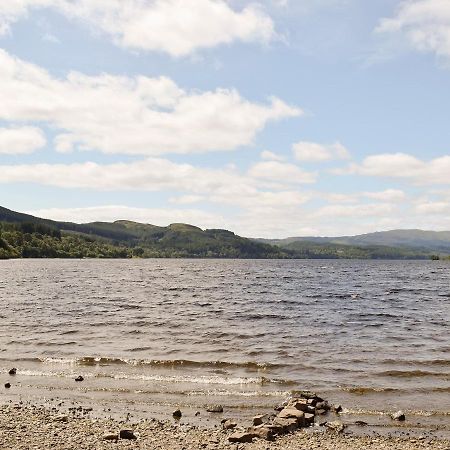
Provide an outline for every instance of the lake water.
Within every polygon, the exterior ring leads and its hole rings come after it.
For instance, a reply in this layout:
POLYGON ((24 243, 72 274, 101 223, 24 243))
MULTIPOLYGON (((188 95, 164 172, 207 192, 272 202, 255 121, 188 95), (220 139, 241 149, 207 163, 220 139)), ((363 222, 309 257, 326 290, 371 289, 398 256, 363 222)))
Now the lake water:
POLYGON ((94 409, 112 414, 130 412, 137 416, 170 417, 175 407, 182 407, 186 420, 194 420, 196 411, 213 423, 218 419, 204 412, 204 405, 222 403, 228 417, 246 418, 268 411, 294 391, 305 389, 316 391, 331 402, 343 404, 345 421, 365 420, 373 429, 405 432, 405 427, 416 427, 422 433, 433 432, 450 437, 450 264, 445 262, 407 261, 150 260, 13 260, 0 262, 0 375, 2 400, 48 402, 57 398, 94 405, 94 409), (407 425, 394 424, 386 414, 399 409, 406 410, 407 425), (16 366, 19 372, 13 379, 5 372, 16 366), (73 381, 80 373, 85 379, 81 384, 73 381), (3 383, 12 381, 12 388, 4 391, 3 383))

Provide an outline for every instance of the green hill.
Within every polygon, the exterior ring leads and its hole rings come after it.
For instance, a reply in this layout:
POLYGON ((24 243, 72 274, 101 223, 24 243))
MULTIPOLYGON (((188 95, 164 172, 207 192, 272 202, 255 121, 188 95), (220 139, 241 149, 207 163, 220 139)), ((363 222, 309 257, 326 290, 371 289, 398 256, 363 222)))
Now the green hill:
POLYGON ((341 238, 291 238, 283 240, 259 240, 243 238, 230 231, 219 229, 204 230, 192 225, 177 223, 164 227, 124 220, 113 222, 95 222, 84 224, 54 221, 20 213, 0 207, 0 258, 125 258, 138 257, 147 258, 154 257, 179 258, 183 257, 198 258, 238 258, 273 259, 277 258, 370 259, 429 259, 436 248, 445 249, 447 240, 444 234, 440 235, 439 246, 427 246, 431 237, 436 241, 438 240, 432 232, 415 231, 415 238, 421 245, 407 245, 413 237, 410 232, 392 232, 341 238))

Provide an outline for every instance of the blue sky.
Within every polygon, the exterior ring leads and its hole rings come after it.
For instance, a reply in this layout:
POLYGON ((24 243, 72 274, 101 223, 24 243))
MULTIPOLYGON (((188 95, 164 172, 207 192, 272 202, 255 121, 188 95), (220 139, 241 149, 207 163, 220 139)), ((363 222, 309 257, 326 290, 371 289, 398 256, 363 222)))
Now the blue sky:
POLYGON ((244 236, 281 237, 297 235, 343 235, 399 228, 450 229, 450 4, 445 0, 262 0, 254 2, 238 0, 13 0, 0 4, 0 205, 59 220, 86 221, 128 219, 161 225, 177 222, 193 223, 204 228, 228 228, 244 236))

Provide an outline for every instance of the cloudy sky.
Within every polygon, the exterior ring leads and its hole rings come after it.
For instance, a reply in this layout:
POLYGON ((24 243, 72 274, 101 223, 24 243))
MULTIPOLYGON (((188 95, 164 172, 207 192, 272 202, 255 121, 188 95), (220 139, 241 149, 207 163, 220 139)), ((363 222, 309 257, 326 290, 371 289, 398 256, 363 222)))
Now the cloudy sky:
POLYGON ((86 221, 128 219, 161 225, 182 221, 206 228, 228 228, 244 236, 273 237, 352 234, 397 228, 450 229, 450 0, 10 0, 0 2, 0 206, 59 220, 86 221))

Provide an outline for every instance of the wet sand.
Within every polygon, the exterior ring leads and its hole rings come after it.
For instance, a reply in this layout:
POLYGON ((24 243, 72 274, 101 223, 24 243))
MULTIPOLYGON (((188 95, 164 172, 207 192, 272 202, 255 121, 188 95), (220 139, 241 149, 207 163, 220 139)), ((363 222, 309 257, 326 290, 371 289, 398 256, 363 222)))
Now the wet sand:
POLYGON ((208 449, 257 450, 280 449, 288 450, 293 449, 352 450, 367 449, 420 450, 425 449, 450 450, 450 441, 421 436, 417 437, 356 436, 351 434, 337 434, 326 432, 318 433, 302 430, 292 434, 280 437, 271 442, 260 440, 245 444, 230 444, 228 439, 232 432, 218 428, 213 430, 187 424, 173 422, 164 422, 153 419, 130 422, 107 419, 96 419, 85 417, 82 411, 76 414, 68 415, 61 413, 58 409, 50 410, 40 406, 12 404, 0 406, 0 450, 49 449, 57 450, 128 449, 165 449, 169 450, 208 449), (132 430, 137 440, 120 439, 117 442, 104 440, 106 434, 115 434, 124 429, 132 430))

